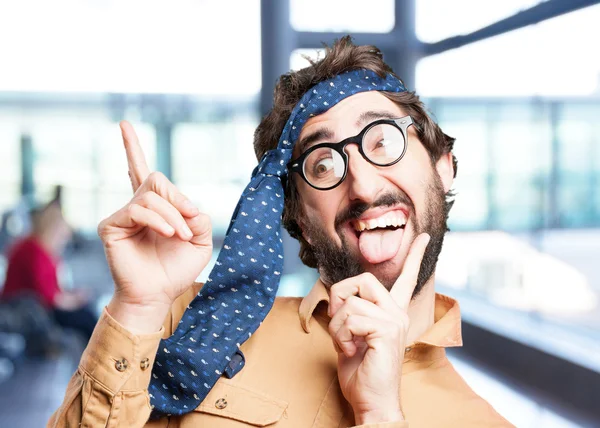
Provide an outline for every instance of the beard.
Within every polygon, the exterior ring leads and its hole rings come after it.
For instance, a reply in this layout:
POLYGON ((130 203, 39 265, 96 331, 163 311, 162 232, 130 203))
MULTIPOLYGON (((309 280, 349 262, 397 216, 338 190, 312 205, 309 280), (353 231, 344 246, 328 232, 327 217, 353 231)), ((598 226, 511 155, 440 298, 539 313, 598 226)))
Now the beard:
MULTIPOLYGON (((306 234, 312 242, 311 247, 318 261, 318 270, 324 281, 331 285, 348 278, 364 273, 366 269, 362 267, 358 256, 353 253, 340 226, 351 220, 357 219, 370 208, 395 206, 402 203, 409 209, 409 217, 412 221, 416 238, 420 233, 428 233, 431 237, 422 259, 416 285, 412 297, 416 297, 421 291, 434 272, 442 247, 445 234, 448 230, 447 225, 448 210, 450 205, 446 204, 445 195, 439 175, 434 171, 432 179, 427 188, 427 205, 421 218, 416 218, 414 205, 408 196, 399 189, 393 192, 388 192, 371 204, 361 203, 353 204, 344 211, 336 216, 335 227, 337 233, 341 240, 341 247, 334 241, 316 221, 309 219, 304 224, 306 234)), ((399 274, 392 276, 374 273, 376 277, 389 291, 398 278, 399 274)))

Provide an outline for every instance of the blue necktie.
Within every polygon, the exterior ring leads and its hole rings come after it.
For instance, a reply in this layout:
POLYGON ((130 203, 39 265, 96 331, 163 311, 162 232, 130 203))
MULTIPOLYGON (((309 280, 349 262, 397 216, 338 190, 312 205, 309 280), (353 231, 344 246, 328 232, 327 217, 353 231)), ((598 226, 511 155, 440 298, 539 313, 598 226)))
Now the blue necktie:
POLYGON ((194 410, 204 399, 221 375, 232 377, 244 367, 244 357, 239 348, 256 330, 267 315, 273 305, 283 267, 283 251, 280 230, 284 199, 282 180, 287 174, 286 164, 291 160, 293 145, 307 120, 326 111, 345 98, 360 92, 371 91, 405 92, 405 88, 397 78, 389 74, 382 78, 372 71, 360 69, 344 73, 319 83, 305 93, 293 110, 285 126, 276 149, 267 152, 253 172, 250 182, 243 192, 234 212, 216 263, 205 285, 187 308, 174 334, 159 345, 149 388, 154 418, 166 415, 180 415, 194 410))

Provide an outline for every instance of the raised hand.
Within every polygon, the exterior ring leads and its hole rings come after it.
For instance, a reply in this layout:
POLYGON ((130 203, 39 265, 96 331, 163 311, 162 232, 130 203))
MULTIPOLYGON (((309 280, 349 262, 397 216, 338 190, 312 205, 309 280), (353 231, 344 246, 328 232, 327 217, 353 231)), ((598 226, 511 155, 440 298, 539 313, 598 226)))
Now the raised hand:
POLYGON ((210 260, 212 252, 212 229, 209 217, 201 212, 160 172, 150 172, 134 129, 128 122, 124 121, 120 123, 129 168, 129 174, 134 194, 132 199, 122 208, 100 223, 98 233, 103 243, 108 263, 115 285, 115 293, 108 307, 109 313, 126 328, 137 333, 158 331, 173 301, 191 285, 210 260))
POLYGON ((422 258, 430 238, 426 233, 415 238, 405 263, 402 273, 389 292, 372 274, 367 273, 341 281, 331 287, 329 312, 332 318, 328 328, 338 354, 338 377, 343 394, 354 410, 356 424, 379 423, 403 420, 400 404, 400 384, 407 334, 410 322, 407 311, 415 288, 422 258))

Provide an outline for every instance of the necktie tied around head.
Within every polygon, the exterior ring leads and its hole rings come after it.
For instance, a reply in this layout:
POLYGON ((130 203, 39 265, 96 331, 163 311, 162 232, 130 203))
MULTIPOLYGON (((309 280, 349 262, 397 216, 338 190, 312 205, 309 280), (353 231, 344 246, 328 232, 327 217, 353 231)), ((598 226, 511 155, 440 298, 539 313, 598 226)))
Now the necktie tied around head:
POLYGON ((374 91, 402 92, 406 90, 400 81, 390 74, 383 78, 368 70, 354 70, 321 82, 309 90, 295 106, 285 126, 276 149, 268 151, 254 171, 250 182, 243 192, 234 212, 219 255, 205 285, 187 308, 174 334, 160 343, 153 369, 149 389, 154 419, 163 415, 180 415, 194 410, 203 400, 221 376, 232 377, 244 367, 244 357, 239 348, 257 329, 272 307, 283 268, 283 249, 280 230, 284 201, 282 178, 287 175, 286 165, 291 160, 293 147, 303 126, 309 118, 325 112, 342 100, 359 92, 374 91))

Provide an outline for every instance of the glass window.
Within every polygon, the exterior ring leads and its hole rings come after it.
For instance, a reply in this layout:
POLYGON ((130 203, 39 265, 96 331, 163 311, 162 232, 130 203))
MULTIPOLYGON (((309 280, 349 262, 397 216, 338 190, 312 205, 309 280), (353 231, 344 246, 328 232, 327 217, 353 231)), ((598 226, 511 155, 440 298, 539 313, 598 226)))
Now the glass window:
MULTIPOLYGON (((132 192, 127 172, 128 168, 119 128, 117 124, 106 120, 90 118, 80 119, 63 115, 50 114, 31 118, 32 122, 30 130, 34 146, 34 178, 37 202, 44 203, 52 196, 55 185, 64 185, 64 210, 66 218, 73 227, 87 231, 94 231, 101 220, 121 207, 131 198, 132 192)), ((153 127, 146 124, 134 124, 150 168, 155 169, 155 140, 153 127)))
POLYGON ((543 107, 526 104, 514 104, 506 103, 492 109, 492 117, 490 138, 491 146, 493 184, 495 195, 492 202, 494 211, 493 225, 505 230, 519 230, 543 227, 546 221, 547 178, 550 170, 551 139, 547 112, 543 107))
MULTIPOLYGON (((97 206, 96 211, 96 217, 98 222, 123 206, 132 198, 132 189, 128 174, 128 168, 126 156, 123 146, 120 129, 117 123, 103 123, 98 126, 93 140, 93 158, 95 173, 95 191, 93 197, 97 206)), ((151 171, 156 169, 157 160, 155 127, 150 124, 131 121, 139 138, 148 165, 151 171)))
POLYGON ((540 2, 540 0, 507 0, 500 2, 484 2, 473 0, 455 0, 451 2, 440 0, 416 0, 416 30, 418 38, 425 42, 434 42, 457 35, 469 33, 528 8, 540 2))
POLYGON ((367 6, 362 0, 332 0, 328 1, 312 0, 290 0, 290 20, 293 28, 299 31, 326 32, 358 32, 387 33, 393 29, 395 22, 394 12, 395 8, 394 0, 370 0, 367 6))
POLYGON ((173 161, 174 181, 180 190, 185 194, 204 212, 210 215, 216 235, 224 235, 235 207, 243 190, 248 183, 252 172, 257 163, 253 147, 253 136, 258 120, 255 113, 248 113, 223 118, 210 123, 189 123, 176 125, 173 135, 173 161))
MULTIPOLYGON (((417 66, 416 83, 417 92, 424 96, 484 97, 489 96, 507 97, 514 96, 584 96, 599 92, 600 56, 584 53, 595 51, 593 40, 600 40, 600 5, 596 5, 515 31, 420 60, 417 66)), ((478 9, 501 7, 505 2, 478 2, 478 9)), ((457 14, 463 17, 476 17, 476 13, 465 14, 461 12, 457 14)), ((455 2, 445 2, 450 7, 455 8, 455 2)))
POLYGON ((0 90, 21 91, 46 91, 136 93, 181 93, 255 95, 260 89, 260 0, 214 1, 184 1, 166 2, 158 0, 90 1, 55 0, 51 3, 43 0, 23 0, 18 2, 1 2, 0 7, 0 90))
POLYGON ((588 227, 600 224, 600 214, 597 201, 600 165, 600 140, 597 135, 600 129, 597 123, 597 118, 600 113, 600 107, 589 105, 566 105, 562 110, 562 119, 557 127, 559 145, 557 154, 559 167, 557 196, 559 221, 562 226, 569 227, 588 227))
POLYGON ((458 172, 454 185, 457 195, 450 217, 450 225, 453 230, 474 230, 492 228, 511 230, 524 230, 541 227, 549 222, 549 178, 551 166, 551 129, 549 121, 549 105, 544 103, 493 102, 444 99, 432 99, 428 103, 436 113, 442 128, 447 134, 456 138, 454 152, 458 160, 458 172))
POLYGON ((452 230, 473 230, 485 228, 487 224, 489 195, 486 184, 489 167, 489 156, 488 131, 485 120, 486 110, 480 106, 464 103, 457 105, 451 102, 431 101, 426 103, 434 112, 443 131, 448 135, 457 139, 454 148, 454 153, 458 160, 458 173, 454 183, 454 188, 457 194, 454 205, 450 214, 449 225, 452 230))
POLYGON ((455 181, 456 202, 451 212, 449 225, 455 233, 448 235, 440 260, 437 277, 440 285, 464 290, 464 298, 477 294, 494 304, 536 314, 536 318, 569 323, 576 328, 577 334, 586 334, 586 326, 598 330, 597 310, 600 300, 593 286, 598 276, 595 271, 593 255, 598 248, 596 228, 600 225, 599 197, 600 143, 599 105, 595 100, 575 99, 506 99, 498 98, 476 99, 432 98, 425 103, 435 112, 444 132, 457 138, 454 151, 459 161, 458 175, 455 181), (554 163, 556 167, 556 182, 552 181, 554 163), (557 207, 551 207, 555 195, 557 207), (487 230, 481 233, 472 232, 479 229, 487 230), (579 232, 573 228, 587 228, 579 232))
POLYGON ((2 159, 2 166, 0 169, 0 199, 0 213, 14 206, 19 199, 21 182, 21 164, 20 141, 21 136, 17 125, 11 120, 10 115, 0 112, 0 159, 2 159))

